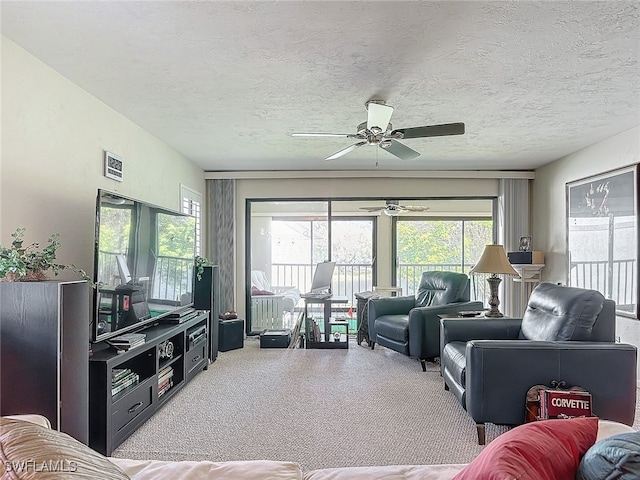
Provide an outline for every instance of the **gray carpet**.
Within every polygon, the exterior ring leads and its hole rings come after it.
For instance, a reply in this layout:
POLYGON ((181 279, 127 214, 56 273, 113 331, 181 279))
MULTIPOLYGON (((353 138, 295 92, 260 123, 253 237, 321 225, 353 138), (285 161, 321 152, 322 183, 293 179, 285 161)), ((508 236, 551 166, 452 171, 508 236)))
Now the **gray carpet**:
MULTIPOLYGON (((352 341, 349 350, 260 349, 257 339, 246 339, 245 348, 221 353, 216 361, 196 377, 113 453, 114 457, 142 459, 189 460, 207 459, 216 461, 262 459, 297 461, 306 470, 329 467, 404 464, 468 463, 484 448, 477 444, 475 425, 450 392, 445 391, 438 367, 430 364, 426 373, 421 370, 419 362, 378 346, 373 351, 352 341)), ((487 442, 504 432, 507 428, 488 424, 487 442)))

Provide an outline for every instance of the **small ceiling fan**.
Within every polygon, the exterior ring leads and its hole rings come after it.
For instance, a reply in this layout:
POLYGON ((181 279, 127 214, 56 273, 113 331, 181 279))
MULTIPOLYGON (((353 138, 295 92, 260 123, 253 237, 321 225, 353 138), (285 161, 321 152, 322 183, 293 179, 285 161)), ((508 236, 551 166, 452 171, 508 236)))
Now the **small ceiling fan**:
POLYGON ((336 159, 364 145, 375 145, 389 152, 402 160, 412 160, 421 154, 407 146, 397 140, 405 139, 455 135, 465 134, 465 123, 454 123, 407 128, 393 129, 390 121, 394 108, 387 105, 384 100, 373 99, 364 103, 368 113, 367 121, 358 125, 355 134, 313 133, 291 133, 295 137, 332 137, 353 138, 359 141, 329 156, 324 160, 331 160, 336 159))
POLYGON ((385 206, 360 207, 360 209, 372 212, 382 211, 384 213, 389 216, 397 216, 405 212, 420 212, 429 210, 429 207, 419 206, 403 206, 399 205, 399 201, 395 200, 387 200, 385 206))

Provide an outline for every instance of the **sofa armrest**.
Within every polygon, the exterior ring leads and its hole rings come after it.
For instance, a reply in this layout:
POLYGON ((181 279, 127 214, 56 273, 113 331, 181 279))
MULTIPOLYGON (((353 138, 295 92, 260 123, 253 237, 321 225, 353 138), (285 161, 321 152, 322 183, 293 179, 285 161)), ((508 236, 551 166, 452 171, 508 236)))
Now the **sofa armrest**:
POLYGON ((368 316, 367 320, 369 329, 369 335, 372 341, 376 341, 375 324, 375 320, 379 317, 385 315, 408 315, 409 311, 415 306, 415 298, 412 296, 402 296, 398 297, 373 297, 368 300, 368 316))
POLYGON ((441 324, 441 343, 442 347, 451 342, 466 342, 472 340, 517 340, 520 330, 521 319, 509 318, 445 318, 440 320, 441 324))
POLYGON ((488 422, 500 424, 518 424, 524 422, 527 389, 535 385, 549 385, 552 380, 566 382, 567 387, 576 386, 582 387, 592 394, 593 413, 602 419, 611 420, 632 425, 634 420, 637 388, 637 349, 634 345, 599 342, 551 342, 516 340, 474 340, 466 344, 466 409, 474 420, 479 423, 488 422))
POLYGON ((414 308, 409 311, 409 350, 410 356, 423 359, 436 357, 440 355, 440 319, 439 315, 448 314, 453 314, 463 311, 481 310, 483 306, 482 302, 474 301, 449 304, 414 308))
POLYGON ((403 314, 407 315, 411 309, 415 307, 415 296, 401 296, 399 297, 385 297, 371 298, 369 301, 369 318, 375 318, 385 315, 399 315, 403 314))
POLYGON ((34 423, 47 428, 51 428, 51 423, 47 418, 42 415, 38 414, 22 414, 18 415, 11 415, 3 416, 3 418, 7 418, 12 419, 27 421, 34 423))

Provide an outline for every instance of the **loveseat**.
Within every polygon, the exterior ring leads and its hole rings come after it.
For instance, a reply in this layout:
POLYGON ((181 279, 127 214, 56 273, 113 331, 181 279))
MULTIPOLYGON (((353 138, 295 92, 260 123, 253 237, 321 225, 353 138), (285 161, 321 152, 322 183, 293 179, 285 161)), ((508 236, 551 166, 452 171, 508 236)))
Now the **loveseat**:
POLYGON ((327 468, 303 472, 299 465, 292 461, 277 461, 261 460, 220 462, 202 461, 188 461, 136 460, 104 457, 67 435, 51 429, 47 419, 39 415, 0 417, 0 478, 12 480, 32 479, 39 480, 74 478, 98 478, 102 480, 289 480, 455 480, 490 478, 513 478, 517 472, 519 479, 526 480, 577 478, 581 480, 596 480, 618 471, 628 473, 628 477, 612 476, 608 478, 637 478, 640 473, 640 433, 627 426, 613 422, 599 421, 596 417, 536 422, 517 427, 493 440, 470 464, 426 465, 404 465, 327 468))

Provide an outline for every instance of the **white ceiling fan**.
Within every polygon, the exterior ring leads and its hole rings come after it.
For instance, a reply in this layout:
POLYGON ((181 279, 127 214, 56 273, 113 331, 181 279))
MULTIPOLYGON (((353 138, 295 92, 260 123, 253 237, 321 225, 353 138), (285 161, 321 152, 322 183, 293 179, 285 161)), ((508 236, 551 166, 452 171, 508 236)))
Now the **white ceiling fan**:
POLYGON ((407 146, 397 140, 405 139, 455 135, 465 134, 465 123, 455 123, 396 129, 392 127, 390 121, 394 108, 385 104, 383 100, 373 99, 364 103, 368 113, 367 121, 359 124, 354 134, 316 133, 291 133, 295 137, 330 137, 353 138, 359 141, 329 156, 324 160, 331 160, 336 159, 364 145, 372 145, 377 146, 403 160, 412 160, 421 154, 407 146))
POLYGON ((421 206, 405 206, 399 205, 399 200, 387 200, 385 206, 380 206, 360 207, 360 209, 372 212, 382 211, 384 213, 389 216, 397 216, 402 213, 409 212, 421 212, 429 210, 429 207, 421 206))

